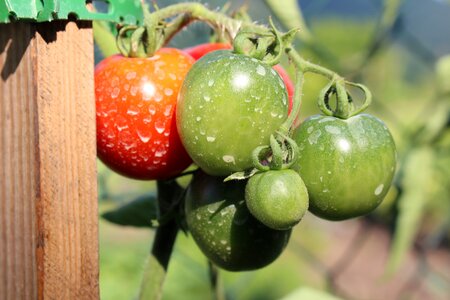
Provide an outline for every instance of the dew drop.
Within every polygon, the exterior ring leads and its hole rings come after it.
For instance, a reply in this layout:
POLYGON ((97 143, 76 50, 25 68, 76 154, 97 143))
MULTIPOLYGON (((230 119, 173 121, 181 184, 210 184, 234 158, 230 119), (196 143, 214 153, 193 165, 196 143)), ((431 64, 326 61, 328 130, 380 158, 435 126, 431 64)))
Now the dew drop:
POLYGON ((136 72, 132 71, 134 72, 130 72, 126 74, 126 78, 127 80, 131 80, 135 78, 136 76, 136 72))
POLYGON ((256 73, 262 76, 265 76, 266 75, 266 71, 264 67, 260 65, 259 64, 256 70, 256 73))
POLYGON ((139 109, 138 111, 137 107, 131 106, 127 109, 127 114, 131 116, 134 116, 139 114, 139 109))
POLYGON ((379 195, 382 193, 384 186, 384 184, 380 184, 376 189, 375 188, 374 195, 378 196, 379 195))
POLYGON ((326 131, 332 134, 340 134, 341 132, 341 131, 338 127, 327 125, 326 124, 325 129, 326 131))
POLYGON ((128 128, 127 120, 122 116, 120 115, 116 116, 115 125, 119 132, 121 132, 123 130, 128 128))
POLYGON ((206 102, 210 102, 211 98, 210 97, 205 95, 204 97, 203 97, 206 102))
POLYGON ((111 94, 111 98, 117 98, 120 92, 120 88, 116 87, 115 87, 112 92, 111 94))
POLYGON ((206 138, 208 142, 214 142, 216 139, 216 137, 211 136, 207 136, 206 138))
POLYGON ((158 119, 155 123, 155 128, 157 132, 161 134, 165 129, 165 123, 163 121, 159 120, 158 119))
POLYGON ((153 115, 155 115, 156 111, 156 107, 152 104, 150 104, 148 109, 150 114, 153 115))
POLYGON ((208 86, 210 86, 210 87, 214 84, 214 80, 212 79, 211 78, 208 82, 208 86))
POLYGON ((154 156, 160 158, 158 157, 163 157, 166 153, 167 152, 166 148, 162 145, 160 145, 156 150, 154 156))
POLYGON ((172 105, 170 105, 166 106, 166 107, 163 114, 165 115, 163 116, 169 117, 171 113, 172 107, 172 105))
POLYGON ((136 130, 138 135, 140 139, 143 143, 147 143, 150 140, 151 136, 151 132, 147 130, 142 130, 138 129, 136 130))
POLYGON ((165 88, 164 90, 164 94, 167 96, 169 96, 173 95, 173 90, 169 88, 165 88))
POLYGON ((224 155, 222 158, 224 162, 228 163, 232 163, 235 164, 235 160, 234 156, 230 155, 224 155))
POLYGON ((136 86, 132 86, 130 90, 130 93, 132 96, 136 96, 138 91, 138 88, 136 86))

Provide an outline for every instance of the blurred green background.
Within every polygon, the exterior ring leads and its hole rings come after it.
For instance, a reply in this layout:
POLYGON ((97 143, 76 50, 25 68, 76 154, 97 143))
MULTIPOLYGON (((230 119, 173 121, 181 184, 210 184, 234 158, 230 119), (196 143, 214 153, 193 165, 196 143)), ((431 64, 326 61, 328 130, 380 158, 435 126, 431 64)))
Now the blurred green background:
MULTIPOLYGON (((393 133, 398 149, 398 169, 394 185, 382 205, 368 217, 342 222, 332 222, 321 220, 310 214, 296 227, 287 250, 271 265, 259 271, 238 273, 221 272, 227 299, 269 300, 274 299, 389 299, 446 299, 450 293, 450 134, 449 125, 450 89, 450 1, 414 0, 365 0, 353 1, 309 0, 299 1, 301 12, 295 0, 263 1, 230 1, 230 11, 246 4, 251 18, 265 24, 271 14, 280 28, 301 27, 295 46, 305 58, 334 70, 349 79, 364 83, 373 91, 374 100, 368 112, 384 120, 393 133)), ((149 229, 117 226, 100 219, 100 280, 101 298, 107 300, 136 298, 145 262, 150 249, 154 232, 149 229)), ((180 232, 169 268, 163 299, 212 299, 206 260, 190 237, 180 232)), ((154 182, 134 181, 114 174, 99 163, 98 168, 100 213, 113 209, 146 193, 154 193, 154 182)), ((301 119, 319 112, 316 103, 318 92, 327 83, 316 75, 308 75, 305 82, 301 119)), ((177 35, 171 42, 172 46, 182 48, 208 41, 211 30, 201 24, 195 24, 177 35)), ((204 1, 210 8, 223 7, 227 1, 204 1)), ((162 7, 179 1, 158 0, 158 5, 162 7)), ((101 58, 100 52, 96 51, 97 63, 101 58)), ((286 68, 292 72, 286 61, 282 61, 286 68)))

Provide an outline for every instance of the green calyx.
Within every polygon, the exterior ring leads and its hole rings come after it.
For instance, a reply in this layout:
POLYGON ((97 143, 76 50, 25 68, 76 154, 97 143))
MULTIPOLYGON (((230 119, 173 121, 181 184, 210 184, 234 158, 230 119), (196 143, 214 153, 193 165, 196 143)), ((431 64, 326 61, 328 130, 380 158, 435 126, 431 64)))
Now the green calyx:
POLYGON ((343 119, 346 119, 360 113, 370 105, 372 99, 372 95, 369 89, 363 85, 350 82, 346 82, 343 78, 333 78, 322 90, 319 95, 318 102, 319 107, 325 115, 332 116, 343 119), (349 85, 361 89, 364 95, 364 100, 361 106, 356 107, 352 98, 349 92, 346 88, 346 85, 349 85), (334 109, 331 109, 330 100, 334 95, 336 99, 336 104, 334 109))
POLYGON ((293 29, 286 33, 283 33, 277 30, 270 18, 270 28, 264 28, 262 29, 251 26, 243 27, 237 34, 233 41, 234 52, 252 57, 262 61, 271 66, 278 64, 286 48, 289 48, 298 30, 299 29, 293 29))

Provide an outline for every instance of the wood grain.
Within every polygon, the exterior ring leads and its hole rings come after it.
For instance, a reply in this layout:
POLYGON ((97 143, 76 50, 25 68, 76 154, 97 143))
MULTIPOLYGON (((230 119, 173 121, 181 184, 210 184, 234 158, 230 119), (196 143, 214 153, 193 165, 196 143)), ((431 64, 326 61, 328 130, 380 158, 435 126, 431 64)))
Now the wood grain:
POLYGON ((45 24, 9 24, 0 26, 0 72, 0 157, 1 161, 0 184, 0 299, 98 299, 98 247, 95 130, 95 106, 93 90, 93 46, 91 24, 84 22, 53 22, 45 24))

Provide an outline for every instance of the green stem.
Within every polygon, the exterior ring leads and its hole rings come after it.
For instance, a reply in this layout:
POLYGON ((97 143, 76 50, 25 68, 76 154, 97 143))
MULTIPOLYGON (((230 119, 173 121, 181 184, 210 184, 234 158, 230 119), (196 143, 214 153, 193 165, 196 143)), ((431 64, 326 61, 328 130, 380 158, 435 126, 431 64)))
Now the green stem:
POLYGON ((286 51, 289 57, 297 68, 304 73, 310 72, 313 73, 324 76, 330 80, 340 77, 337 73, 324 67, 315 64, 305 60, 299 54, 295 49, 291 48, 290 48, 286 51))
MULTIPOLYGON (((203 5, 199 3, 179 3, 162 8, 156 11, 151 14, 152 18, 162 20, 181 14, 189 14, 189 19, 202 21, 207 23, 215 29, 225 30, 228 34, 232 40, 244 23, 244 21, 231 18, 224 13, 212 11, 208 9, 203 5)), ((252 23, 245 22, 245 26, 257 30, 266 29, 266 27, 252 23)), ((189 25, 189 22, 185 23, 189 25)))
POLYGON ((176 238, 178 230, 178 226, 174 219, 159 227, 156 232, 153 247, 145 268, 139 296, 139 300, 154 300, 162 298, 162 291, 170 258, 176 238))
POLYGON ((210 262, 212 261, 208 261, 208 265, 210 281, 211 287, 213 291, 214 300, 224 300, 226 299, 223 287, 222 282, 220 279, 220 275, 219 270, 215 265, 210 262))
MULTIPOLYGON (((152 249, 145 267, 139 295, 139 300, 157 300, 162 298, 162 291, 170 259, 177 235, 179 227, 175 219, 171 219, 171 220, 161 225, 156 231, 152 249)), ((172 202, 176 200, 180 193, 178 185, 173 181, 157 181, 158 200, 160 215, 164 215, 168 213, 172 206, 172 202)))

